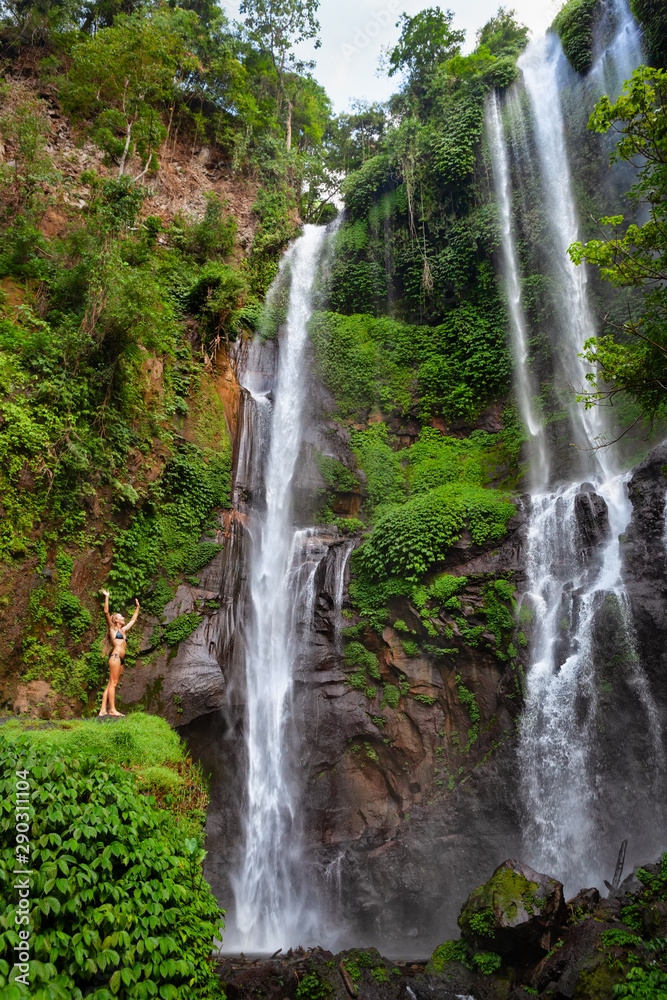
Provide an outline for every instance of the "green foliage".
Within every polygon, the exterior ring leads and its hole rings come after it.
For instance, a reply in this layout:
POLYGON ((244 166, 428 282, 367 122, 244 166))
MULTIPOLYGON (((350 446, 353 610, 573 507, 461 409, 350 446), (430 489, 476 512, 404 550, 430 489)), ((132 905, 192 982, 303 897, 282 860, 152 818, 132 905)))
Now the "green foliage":
POLYGON ((159 577, 149 593, 147 598, 144 599, 144 606, 149 612, 157 617, 161 616, 165 607, 175 596, 176 591, 163 577, 159 577))
POLYGON ((446 574, 439 574, 428 587, 427 594, 435 603, 436 607, 443 605, 467 585, 468 580, 467 577, 457 577, 446 574))
POLYGON ((383 686, 383 703, 393 709, 397 709, 399 702, 401 693, 399 688, 397 686, 390 683, 385 683, 383 686))
POLYGON ((613 986, 613 997, 622 1000, 633 998, 637 1000, 667 1000, 667 972, 657 969, 648 969, 638 966, 632 966, 626 976, 625 982, 613 986))
POLYGON ((29 598, 27 619, 23 636, 23 660, 28 669, 24 679, 29 680, 40 678, 49 680, 54 690, 82 700, 86 699, 88 689, 100 681, 101 663, 95 652, 85 654, 81 646, 93 627, 93 619, 89 610, 83 606, 79 598, 68 589, 74 562, 69 555, 60 550, 55 561, 55 574, 44 578, 44 584, 32 590, 29 598))
MULTIPOLYGON (((350 597, 360 617, 380 633, 387 619, 387 604, 392 597, 411 595, 413 589, 412 585, 404 579, 396 577, 380 581, 372 581, 360 575, 357 579, 351 581, 349 589, 350 597)), ((352 558, 357 566, 357 553, 354 553, 352 558)))
POLYGON ((21 741, 22 735, 28 731, 31 744, 45 754, 71 759, 93 756, 106 763, 122 766, 162 766, 166 763, 177 764, 183 761, 185 757, 183 746, 174 730, 160 717, 138 712, 127 716, 123 724, 101 724, 95 720, 72 720, 64 722, 51 721, 48 725, 32 724, 26 731, 26 723, 10 719, 2 729, 5 739, 11 742, 21 741))
POLYGON ((643 40, 649 54, 649 61, 652 66, 667 68, 667 11, 661 0, 630 0, 630 6, 634 15, 641 25, 643 29, 644 36, 643 40))
POLYGON ((202 616, 194 612, 190 612, 179 616, 167 624, 162 627, 162 636, 164 641, 170 646, 176 645, 187 638, 198 628, 202 621, 202 616))
POLYGON ((436 948, 431 957, 428 967, 433 969, 437 974, 443 972, 448 962, 463 962, 466 957, 466 946, 461 939, 447 941, 436 948))
MULTIPOLYGON (((16 770, 25 771, 39 789, 40 808, 29 810, 33 896, 29 915, 30 989, 14 982, 12 996, 70 997, 79 1000, 84 994, 102 1000, 122 991, 128 997, 214 998, 223 996, 211 962, 211 940, 220 933, 222 915, 202 875, 203 852, 196 838, 186 839, 171 813, 156 807, 155 800, 139 794, 135 777, 115 765, 94 757, 64 758, 21 738, 11 742, 0 737, 2 768, 0 880, 4 883, 0 913, 0 937, 5 955, 19 942, 16 898, 13 890, 15 859, 15 819, 12 798, 16 770)), ((6 962, 0 968, 0 986, 6 987, 9 968, 6 962)))
POLYGON ((233 251, 237 229, 236 221, 232 215, 226 213, 225 206, 215 192, 207 192, 206 197, 206 206, 203 218, 199 221, 177 212, 169 232, 170 243, 184 254, 193 258, 202 264, 216 257, 226 257, 233 251))
POLYGON ((416 397, 422 417, 439 412, 450 418, 471 416, 480 410, 494 393, 502 392, 509 383, 511 368, 506 342, 504 310, 498 299, 478 305, 466 302, 449 312, 444 322, 436 327, 412 326, 382 317, 377 319, 367 315, 344 316, 333 313, 315 313, 309 329, 315 346, 319 376, 333 395, 342 416, 357 415, 376 406, 387 412, 407 413, 416 397))
POLYGON ((434 428, 424 426, 419 438, 410 448, 407 453, 407 476, 412 494, 419 494, 450 482, 460 482, 475 485, 482 485, 485 479, 485 461, 487 449, 493 447, 492 437, 481 432, 474 432, 471 437, 462 439, 446 436, 434 428))
POLYGON ((463 684, 460 674, 456 674, 456 685, 457 693, 460 704, 464 705, 468 713, 470 719, 471 725, 467 733, 468 739, 464 752, 468 752, 472 744, 477 740, 479 733, 480 717, 480 710, 473 692, 463 684))
POLYGON ((162 569, 170 577, 179 572, 195 572, 189 567, 205 565, 220 549, 212 543, 197 544, 203 524, 214 508, 228 506, 230 458, 228 451, 222 454, 206 453, 193 445, 185 445, 174 457, 161 479, 150 492, 148 501, 116 540, 114 565, 109 577, 115 600, 123 604, 136 594, 141 595, 147 591, 155 575, 162 569))
POLYGON ((406 656, 411 657, 417 657, 419 654, 419 644, 413 640, 402 640, 401 643, 404 652, 406 656))
POLYGON ((222 550, 223 546, 219 544, 208 542, 203 542, 198 545, 193 554, 184 568, 184 572, 190 574, 195 574, 212 560, 222 550))
POLYGON ((567 0, 555 18, 552 27, 560 37, 563 50, 570 63, 577 72, 583 73, 590 67, 592 60, 593 32, 596 21, 600 13, 600 7, 599 0, 567 0))
POLYGON ((514 587, 509 581, 502 579, 495 579, 484 590, 485 603, 482 612, 486 619, 488 630, 493 633, 496 641, 496 655, 502 660, 507 659, 508 652, 501 647, 509 642, 516 627, 514 615, 515 602, 513 597, 514 587), (511 602, 511 608, 507 607, 504 602, 511 602))
POLYGON ((485 975, 491 975, 499 969, 502 963, 501 956, 493 952, 477 952, 472 957, 471 961, 473 966, 485 975))
POLYGON ((279 255, 289 242, 298 235, 299 228, 295 213, 294 197, 290 191, 276 184, 269 187, 259 189, 253 210, 260 220, 255 233, 248 262, 248 268, 251 287, 256 294, 264 295, 277 275, 279 255))
POLYGON ((47 140, 49 133, 49 122, 44 104, 28 90, 19 89, 12 101, 8 100, 11 92, 9 87, 2 85, 0 89, 0 132, 4 143, 11 145, 14 163, 12 167, 6 162, 0 163, 0 203, 4 215, 12 219, 18 211, 25 211, 30 218, 44 204, 43 188, 60 180, 46 151, 47 140))
POLYGON ((367 671, 370 677, 379 680, 380 675, 377 657, 369 651, 359 642, 351 642, 345 647, 344 660, 346 666, 354 666, 362 668, 367 671))
POLYGON ((358 553, 357 560, 364 573, 372 580, 393 575, 404 576, 406 580, 417 582, 422 575, 443 559, 448 549, 461 535, 465 527, 469 528, 474 541, 479 544, 489 539, 498 539, 504 534, 507 522, 514 512, 514 507, 506 495, 476 487, 451 484, 434 489, 403 504, 386 509, 378 519, 371 537, 358 553))
POLYGON ((201 269, 189 292, 187 303, 192 313, 201 316, 206 335, 203 339, 209 345, 215 344, 217 339, 236 340, 244 317, 243 306, 244 294, 247 289, 245 278, 235 270, 232 266, 215 261, 209 261, 201 269))
POLYGON ((100 30, 92 37, 75 45, 72 51, 72 65, 67 83, 62 90, 63 103, 70 110, 95 121, 91 137, 111 163, 117 164, 119 176, 124 174, 130 157, 136 151, 142 162, 141 176, 150 169, 157 170, 155 154, 167 134, 160 112, 174 96, 174 78, 182 72, 192 68, 192 58, 185 47, 182 31, 185 16, 194 23, 195 12, 171 12, 167 9, 154 12, 139 12, 115 17, 113 26, 100 30))
POLYGON ((301 978, 296 991, 296 1000, 324 1000, 331 994, 331 988, 329 984, 322 979, 317 973, 309 972, 301 978))
POLYGON ((356 492, 359 488, 359 482, 355 474, 336 458, 316 452, 315 461, 326 486, 338 492, 356 492))
POLYGON ((479 936, 493 937, 495 929, 495 915, 492 908, 488 908, 476 913, 471 916, 469 922, 469 926, 472 933, 479 936))
POLYGON ((454 13, 449 10, 444 12, 439 8, 427 8, 412 17, 402 14, 397 25, 401 27, 401 34, 398 43, 388 55, 388 75, 391 76, 398 72, 403 72, 407 79, 407 84, 410 89, 423 89, 438 66, 459 53, 461 44, 465 41, 465 31, 451 29, 454 13))
POLYGON ((405 496, 404 475, 399 456, 391 446, 385 423, 375 423, 364 429, 353 433, 351 441, 354 454, 359 466, 366 475, 366 494, 368 506, 372 512, 387 503, 401 502, 405 496))
POLYGON ((345 959, 343 963, 346 970, 349 974, 352 980, 356 982, 361 978, 361 972, 359 966, 355 958, 352 956, 345 959))
POLYGON ((621 929, 614 929, 603 932, 601 938, 603 946, 608 947, 612 946, 619 947, 634 947, 641 945, 642 941, 641 937, 621 929))
POLYGON ((571 245, 570 256, 577 265, 585 261, 598 266, 601 277, 617 286, 635 287, 644 292, 639 313, 627 320, 620 336, 608 333, 586 342, 583 357, 595 367, 585 376, 592 387, 579 397, 589 406, 612 399, 621 391, 627 391, 650 418, 665 411, 664 381, 667 370, 667 340, 665 336, 667 309, 667 239, 665 235, 667 218, 667 71, 640 67, 635 72, 614 104, 605 96, 596 105, 588 126, 598 132, 617 131, 621 137, 610 159, 640 164, 635 184, 629 193, 629 198, 649 216, 643 225, 627 224, 622 215, 603 218, 600 225, 609 227, 607 238, 571 245))

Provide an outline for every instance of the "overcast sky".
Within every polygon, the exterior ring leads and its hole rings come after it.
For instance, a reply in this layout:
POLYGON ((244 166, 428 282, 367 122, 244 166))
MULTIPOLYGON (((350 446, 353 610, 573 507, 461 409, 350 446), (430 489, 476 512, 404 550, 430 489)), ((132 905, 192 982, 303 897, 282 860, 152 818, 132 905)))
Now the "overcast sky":
MULTIPOLYGON (((402 11, 412 15, 429 6, 437 6, 437 0, 321 0, 319 11, 322 46, 317 52, 304 45, 301 53, 304 58, 315 56, 317 63, 314 76, 325 88, 337 112, 348 109, 350 100, 361 98, 373 101, 387 99, 396 88, 396 79, 377 75, 378 59, 383 48, 396 42, 400 32, 395 25, 402 11)), ((465 52, 474 47, 476 31, 496 12, 503 0, 443 0, 439 6, 455 11, 453 27, 466 30, 465 52)), ((514 7, 520 20, 530 27, 534 36, 544 32, 562 5, 562 0, 505 0, 505 7, 514 7)), ((220 0, 230 19, 239 20, 237 0, 220 0)))

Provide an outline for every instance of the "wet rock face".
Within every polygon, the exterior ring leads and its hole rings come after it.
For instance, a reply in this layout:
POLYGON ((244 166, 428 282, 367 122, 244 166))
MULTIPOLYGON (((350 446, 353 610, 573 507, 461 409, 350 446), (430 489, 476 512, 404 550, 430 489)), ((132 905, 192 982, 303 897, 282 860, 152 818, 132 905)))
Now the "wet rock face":
POLYGON ((545 955, 553 946, 567 915, 562 884, 554 878, 537 872, 520 861, 508 860, 498 867, 489 881, 473 891, 464 904, 458 920, 463 939, 476 949, 490 951, 523 962, 532 954, 545 955))
POLYGON ((665 520, 665 510, 667 495, 667 444, 662 444, 653 450, 644 462, 638 466, 628 484, 628 493, 633 506, 632 518, 622 542, 623 577, 627 588, 635 629, 639 654, 657 701, 664 708, 667 704, 667 616, 664 611, 667 604, 667 536, 665 520))
POLYGON ((584 559, 587 561, 609 535, 610 529, 607 504, 603 497, 596 493, 591 484, 583 483, 574 501, 575 515, 577 524, 578 548, 584 559))

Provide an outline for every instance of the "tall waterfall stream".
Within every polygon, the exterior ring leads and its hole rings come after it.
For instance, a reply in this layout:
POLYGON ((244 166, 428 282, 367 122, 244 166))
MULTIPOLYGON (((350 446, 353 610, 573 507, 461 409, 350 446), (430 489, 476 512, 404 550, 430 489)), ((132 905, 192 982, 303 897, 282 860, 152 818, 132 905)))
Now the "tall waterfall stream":
MULTIPOLYGON (((261 512, 252 520, 249 587, 250 607, 245 632, 247 773, 243 822, 244 842, 242 866, 233 879, 236 926, 229 929, 227 943, 269 953, 289 942, 296 943, 312 930, 301 869, 298 785, 294 771, 294 734, 291 730, 293 673, 300 651, 302 634, 313 617, 315 571, 328 551, 317 528, 293 528, 292 482, 302 443, 304 359, 313 304, 313 288, 327 232, 324 227, 306 226, 303 235, 285 253, 275 287, 283 282, 289 269, 289 303, 284 331, 280 341, 278 370, 272 400, 251 365, 240 378, 249 396, 237 476, 263 496, 261 512)), ((341 577, 334 584, 339 602, 342 598, 345 561, 333 562, 341 577)))

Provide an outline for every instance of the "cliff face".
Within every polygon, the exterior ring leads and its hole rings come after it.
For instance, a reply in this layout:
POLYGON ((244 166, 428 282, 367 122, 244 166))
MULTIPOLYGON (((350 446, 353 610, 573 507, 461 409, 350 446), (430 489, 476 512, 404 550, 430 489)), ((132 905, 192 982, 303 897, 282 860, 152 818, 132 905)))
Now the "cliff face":
MULTIPOLYGON (((335 590, 340 581, 342 549, 350 540, 333 531, 317 574, 315 608, 297 673, 292 719, 297 737, 295 778, 300 793, 305 878, 309 880, 340 941, 379 943, 388 951, 426 955, 438 941, 455 934, 459 906, 484 871, 505 855, 532 851, 522 840, 520 773, 516 739, 522 700, 520 675, 497 654, 492 633, 483 634, 479 645, 471 647, 446 611, 437 623, 439 630, 454 626, 449 657, 406 653, 404 625, 424 643, 424 622, 408 598, 393 598, 389 617, 400 626, 362 635, 366 648, 376 654, 382 683, 404 683, 395 708, 350 684, 355 669, 344 662, 341 628, 355 620, 347 595, 339 614, 335 590)), ((661 807, 658 789, 651 793, 656 761, 647 760, 646 706, 632 670, 617 607, 609 602, 601 609, 595 639, 598 745, 593 761, 608 800, 590 860, 609 873, 618 843, 630 834, 629 863, 658 851, 661 807)), ((634 513, 623 544, 623 570, 636 638, 636 646, 660 720, 665 709, 665 581, 664 518, 667 448, 660 446, 638 467, 628 485, 634 513)), ((242 741, 243 701, 241 668, 226 663, 227 688, 220 711, 192 722, 181 730, 212 779, 212 801, 207 818, 208 876, 217 894, 229 906, 233 896, 229 879, 238 862, 240 839, 238 820, 244 776, 242 741)), ((501 545, 483 548, 464 537, 452 550, 444 567, 449 574, 468 578, 460 600, 469 626, 485 621, 479 614, 485 580, 510 573, 519 594, 525 589, 525 542, 530 500, 523 499, 501 545)), ((577 505, 581 548, 594 560, 596 546, 609 532, 604 500, 589 490, 577 505)), ((350 572, 345 560, 344 581, 347 588, 350 572)), ((530 621, 523 625, 530 641, 530 621)))
POLYGON ((638 651, 654 691, 663 705, 667 703, 667 618, 664 613, 667 600, 667 529, 665 519, 667 496, 667 444, 661 444, 635 469, 628 484, 629 496, 633 506, 633 515, 622 546, 624 576, 627 583, 633 619, 637 635, 638 651))

